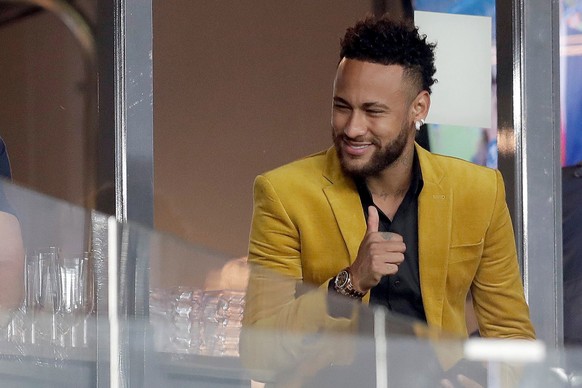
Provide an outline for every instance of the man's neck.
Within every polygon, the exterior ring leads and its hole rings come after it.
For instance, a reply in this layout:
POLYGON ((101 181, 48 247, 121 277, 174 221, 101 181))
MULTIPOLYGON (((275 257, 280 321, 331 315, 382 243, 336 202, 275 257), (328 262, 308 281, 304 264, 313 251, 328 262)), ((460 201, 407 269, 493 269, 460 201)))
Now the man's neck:
POLYGON ((366 178, 365 180, 368 188, 373 195, 394 196, 405 195, 410 185, 412 178, 412 170, 413 164, 414 148, 404 151, 403 154, 388 167, 376 176, 366 178))
POLYGON ((377 176, 365 178, 366 184, 372 196, 374 202, 391 220, 406 194, 410 186, 412 179, 412 173, 414 149, 402 154, 401 157, 383 171, 377 176))

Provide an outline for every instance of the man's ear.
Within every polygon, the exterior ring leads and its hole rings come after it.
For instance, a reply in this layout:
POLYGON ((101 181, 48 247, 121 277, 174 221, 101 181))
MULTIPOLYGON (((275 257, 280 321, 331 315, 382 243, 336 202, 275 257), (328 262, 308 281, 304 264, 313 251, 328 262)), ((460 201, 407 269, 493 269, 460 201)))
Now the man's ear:
POLYGON ((422 90, 415 98, 412 102, 411 107, 411 112, 413 121, 420 120, 420 119, 425 120, 428 114, 430 107, 431 100, 430 95, 427 90, 422 90))

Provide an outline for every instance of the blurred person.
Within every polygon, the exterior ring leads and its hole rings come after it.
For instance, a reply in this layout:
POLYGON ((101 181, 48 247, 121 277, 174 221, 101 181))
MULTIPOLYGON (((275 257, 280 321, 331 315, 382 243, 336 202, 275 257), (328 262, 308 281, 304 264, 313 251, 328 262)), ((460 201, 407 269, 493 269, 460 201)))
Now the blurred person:
POLYGON ((246 257, 242 257, 229 260, 219 269, 210 271, 205 280, 204 290, 226 290, 244 292, 247 287, 248 279, 250 270, 248 266, 246 257))
MULTIPOLYGON (((563 275, 564 297, 564 344, 569 345, 582 346, 582 205, 582 161, 576 165, 562 168, 563 214, 563 275)), ((581 364, 578 369, 582 369, 581 364)))
MULTIPOLYGON (((349 28, 341 41, 340 57, 333 86, 331 121, 333 147, 258 176, 254 184, 254 209, 250 235, 248 262, 258 268, 271 269, 298 282, 315 285, 331 295, 384 307, 390 311, 461 337, 468 337, 465 303, 471 292, 479 334, 483 337, 535 339, 519 270, 512 225, 505 199, 505 187, 499 171, 426 151, 415 143, 415 135, 429 113, 434 72, 434 46, 410 23, 370 17, 349 28)), ((283 285, 268 290, 263 276, 254 276, 250 275, 244 322, 246 328, 321 332, 325 329, 350 327, 350 314, 338 314, 315 298, 283 285)), ((267 348, 263 368, 293 368, 294 356, 299 364, 306 354, 287 344, 280 344, 284 349, 277 356, 267 348)), ((249 360, 260 356, 256 343, 243 335, 241 339, 241 354, 249 360)), ((461 386, 476 386, 474 382, 459 376, 461 386)), ((342 354, 342 343, 335 343, 334 355, 342 354)))
POLYGON ((20 306, 23 300, 24 288, 23 270, 24 264, 24 251, 19 220, 17 218, 14 210, 8 202, 3 189, 3 180, 11 180, 11 170, 7 151, 3 140, 0 137, 0 311, 5 312, 20 306))

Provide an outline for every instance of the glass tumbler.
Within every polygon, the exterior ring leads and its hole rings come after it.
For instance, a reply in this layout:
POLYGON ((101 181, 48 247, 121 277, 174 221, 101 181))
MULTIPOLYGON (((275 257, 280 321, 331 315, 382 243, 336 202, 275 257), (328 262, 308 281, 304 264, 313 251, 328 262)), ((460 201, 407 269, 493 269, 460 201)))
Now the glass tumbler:
POLYGON ((55 247, 49 247, 49 248, 38 251, 38 257, 39 277, 38 282, 39 290, 32 312, 34 324, 33 342, 38 342, 41 344, 54 344, 58 342, 57 327, 56 317, 61 305, 61 287, 58 267, 59 253, 59 249, 55 247))

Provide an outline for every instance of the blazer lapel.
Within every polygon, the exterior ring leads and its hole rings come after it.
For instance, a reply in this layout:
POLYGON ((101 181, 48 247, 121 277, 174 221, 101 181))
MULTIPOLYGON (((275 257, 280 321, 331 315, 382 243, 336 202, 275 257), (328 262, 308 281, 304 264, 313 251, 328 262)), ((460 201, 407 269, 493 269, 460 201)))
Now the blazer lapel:
POLYGON ((366 228, 366 224, 359 196, 356 188, 354 182, 343 174, 334 147, 327 150, 326 159, 326 166, 323 175, 331 184, 323 188, 339 228, 349 254, 349 264, 353 263, 357 255, 360 244, 365 234, 366 228))
POLYGON ((424 184, 419 200, 418 210, 419 260, 420 281, 426 317, 429 324, 440 327, 442 323, 442 316, 446 287, 446 282, 451 231, 453 193, 446 181, 444 172, 430 153, 417 146, 418 153, 424 184))

